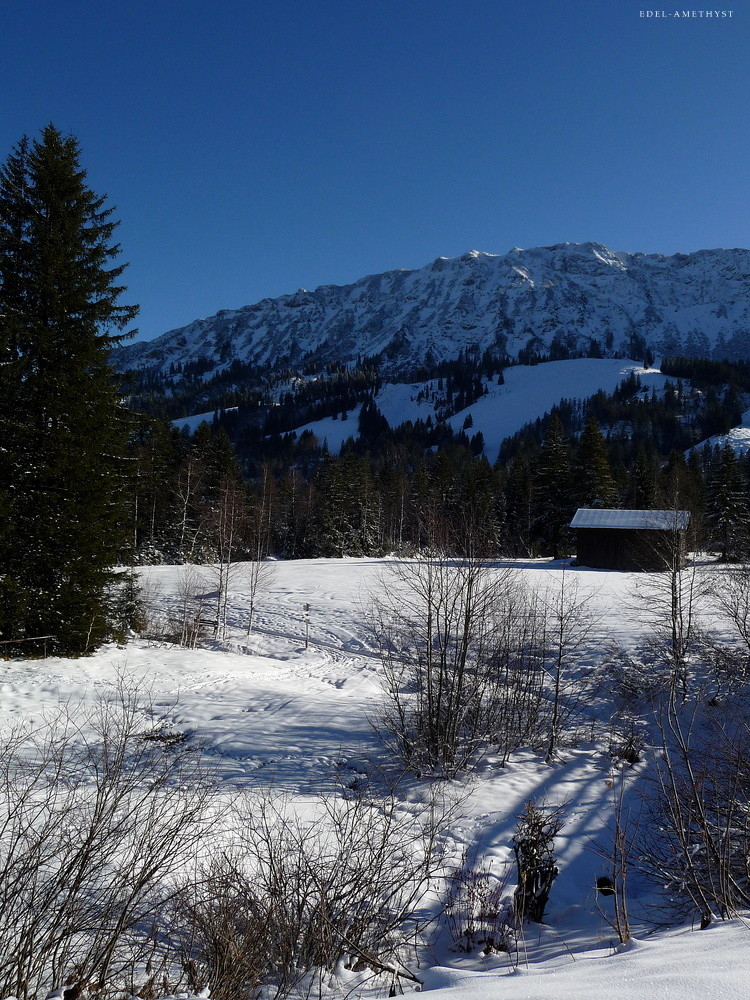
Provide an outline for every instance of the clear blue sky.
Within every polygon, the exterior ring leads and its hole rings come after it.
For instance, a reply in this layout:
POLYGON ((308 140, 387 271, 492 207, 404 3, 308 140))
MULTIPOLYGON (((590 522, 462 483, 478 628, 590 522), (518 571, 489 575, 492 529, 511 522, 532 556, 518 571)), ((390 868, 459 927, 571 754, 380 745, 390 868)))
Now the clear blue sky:
POLYGON ((658 4, 631 0, 257 0, 5 0, 0 31, 0 154, 3 158, 23 133, 35 134, 49 121, 80 139, 91 186, 117 206, 130 300, 141 304, 140 335, 148 338, 213 312, 323 283, 344 283, 384 269, 422 266, 437 256, 598 239, 615 250, 667 252, 750 245, 750 1, 735 2, 732 19, 641 18, 658 4))

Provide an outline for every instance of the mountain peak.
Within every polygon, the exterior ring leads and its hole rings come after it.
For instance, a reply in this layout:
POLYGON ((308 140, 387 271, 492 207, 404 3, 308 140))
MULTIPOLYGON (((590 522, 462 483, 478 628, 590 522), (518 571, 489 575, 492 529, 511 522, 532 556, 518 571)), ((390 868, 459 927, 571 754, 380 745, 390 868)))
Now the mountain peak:
POLYGON ((368 276, 347 286, 326 285, 220 313, 168 333, 154 341, 119 349, 112 358, 118 367, 165 372, 199 359, 203 371, 222 370, 235 361, 261 370, 355 360, 359 356, 379 356, 384 370, 403 371, 421 365, 428 356, 436 360, 455 358, 463 348, 474 347, 515 358, 527 351, 562 357, 592 351, 633 355, 649 346, 658 353, 750 358, 750 250, 708 250, 671 256, 616 252, 596 241, 526 249, 515 248, 502 255, 473 250, 454 258, 439 257, 422 269, 392 271, 368 276))

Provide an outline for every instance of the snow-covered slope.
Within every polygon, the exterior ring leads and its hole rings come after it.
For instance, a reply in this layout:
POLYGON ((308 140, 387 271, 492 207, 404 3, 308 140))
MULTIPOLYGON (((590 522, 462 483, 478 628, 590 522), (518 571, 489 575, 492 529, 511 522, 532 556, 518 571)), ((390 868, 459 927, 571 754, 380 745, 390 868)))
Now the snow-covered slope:
POLYGON ((711 448, 717 447, 722 448, 728 445, 738 457, 745 457, 750 451, 750 410, 743 412, 741 424, 733 428, 726 435, 715 435, 696 445, 691 451, 700 451, 707 446, 711 448))
POLYGON ((322 286, 232 310, 225 310, 148 342, 121 348, 112 357, 117 368, 168 371, 170 366, 205 358, 215 370, 227 367, 234 360, 264 367, 310 359, 341 362, 379 354, 392 371, 426 361, 455 358, 461 349, 473 345, 482 350, 493 347, 514 358, 525 347, 544 351, 555 339, 584 354, 596 339, 605 353, 634 353, 633 338, 641 339, 658 353, 750 358, 750 251, 717 249, 670 256, 613 252, 598 243, 556 245, 495 255, 473 251, 458 258, 441 258, 418 270, 399 270, 366 277, 347 286, 322 286))
MULTIPOLYGON (((610 393, 633 372, 638 376, 645 391, 662 389, 667 378, 657 369, 645 369, 637 362, 627 359, 585 359, 552 362, 533 366, 514 366, 505 370, 503 385, 491 383, 486 394, 446 421, 457 432, 461 431, 467 418, 471 417, 470 435, 482 432, 485 453, 491 462, 495 461, 502 441, 520 430, 524 425, 541 417, 563 399, 587 399, 600 390, 610 393)), ((405 421, 435 417, 434 408, 425 390, 430 383, 408 384, 398 383, 383 386, 374 401, 393 429, 405 421)), ((328 417, 297 428, 298 432, 311 430, 322 444, 324 440, 332 454, 337 454, 347 437, 357 437, 360 406, 349 412, 346 419, 328 417)), ((213 412, 174 421, 179 428, 187 427, 192 431, 202 419, 212 421, 213 412)))

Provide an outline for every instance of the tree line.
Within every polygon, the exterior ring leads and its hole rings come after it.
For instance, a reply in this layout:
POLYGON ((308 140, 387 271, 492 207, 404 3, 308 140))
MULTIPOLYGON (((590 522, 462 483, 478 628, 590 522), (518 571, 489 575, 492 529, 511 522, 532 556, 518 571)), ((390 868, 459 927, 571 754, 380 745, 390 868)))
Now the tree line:
POLYGON ((419 550, 439 539, 459 551, 467 537, 487 555, 560 557, 573 553, 574 539, 568 527, 577 507, 601 507, 689 509, 693 515, 691 545, 717 550, 724 559, 738 559, 747 552, 750 511, 750 465, 726 446, 678 451, 671 436, 657 429, 674 421, 688 440, 695 437, 684 416, 694 403, 685 392, 686 408, 673 410, 670 395, 677 399, 679 389, 667 389, 663 398, 646 398, 636 403, 644 432, 633 437, 633 424, 618 418, 627 400, 597 395, 586 403, 564 404, 505 443, 494 466, 484 456, 482 436, 468 428, 455 433, 446 423, 417 420, 391 429, 372 399, 361 406, 357 433, 334 455, 309 430, 298 437, 292 433, 265 438, 251 460, 242 461, 234 451, 221 420, 202 425, 191 438, 164 424, 145 423, 135 447, 138 472, 134 536, 137 561, 178 560, 212 552, 208 526, 213 522, 220 482, 228 478, 237 483, 238 495, 249 512, 263 510, 264 551, 283 558, 372 555, 419 550), (610 412, 609 423, 602 426, 596 416, 610 412))

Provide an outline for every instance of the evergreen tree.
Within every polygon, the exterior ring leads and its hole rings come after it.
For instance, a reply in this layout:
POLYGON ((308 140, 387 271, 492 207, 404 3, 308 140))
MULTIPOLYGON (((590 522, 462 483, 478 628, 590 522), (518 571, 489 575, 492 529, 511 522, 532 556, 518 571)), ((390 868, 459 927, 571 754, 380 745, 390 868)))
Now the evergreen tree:
POLYGON ((720 451, 709 473, 706 490, 706 520, 710 545, 719 551, 721 560, 733 561, 746 557, 748 550, 750 515, 746 483, 742 474, 740 463, 731 446, 727 444, 720 451))
POLYGON ((533 490, 534 528, 535 535, 539 538, 544 551, 550 553, 556 560, 571 543, 567 529, 574 512, 570 497, 571 487, 570 480, 571 476, 568 444, 565 440, 562 424, 557 414, 553 413, 550 419, 546 436, 540 451, 533 490))
POLYGON ((617 501, 617 487, 611 471, 607 451, 607 445, 596 420, 592 417, 586 423, 579 442, 576 459, 573 470, 573 484, 576 503, 578 507, 613 507, 617 501))
POLYGON ((625 505, 635 510, 652 509, 657 506, 657 498, 659 467, 656 461, 647 455, 642 444, 636 452, 635 457, 628 472, 625 496, 625 505))
POLYGON ((120 248, 111 241, 117 224, 111 217, 112 209, 87 186, 76 139, 64 137, 50 124, 32 144, 23 138, 0 171, 0 508, 6 519, 0 542, 0 632, 5 640, 45 634, 56 635, 61 650, 78 653, 94 647, 109 634, 107 591, 112 581, 111 568, 132 528, 123 457, 129 427, 106 357, 138 309, 117 304, 123 287, 117 283, 125 266, 114 264, 120 248))
POLYGON ((507 515, 506 544, 511 554, 520 555, 528 555, 533 554, 534 549, 532 533, 533 484, 536 476, 536 461, 530 462, 524 453, 520 452, 512 461, 508 467, 505 486, 505 503, 507 515))

